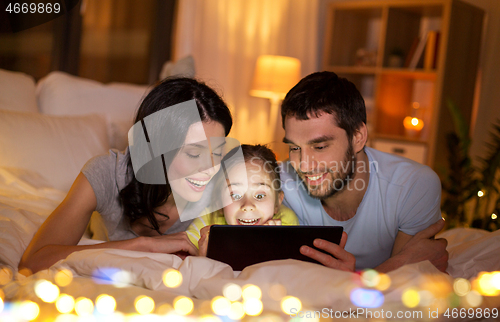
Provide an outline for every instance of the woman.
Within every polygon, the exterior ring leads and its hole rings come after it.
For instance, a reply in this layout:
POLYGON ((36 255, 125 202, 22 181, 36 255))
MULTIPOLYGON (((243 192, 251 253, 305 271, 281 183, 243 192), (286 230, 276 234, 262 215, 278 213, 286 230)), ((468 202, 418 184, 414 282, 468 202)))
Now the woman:
MULTIPOLYGON (((153 252, 197 255, 197 249, 189 240, 185 232, 191 221, 179 221, 179 210, 187 203, 182 201, 184 197, 191 201, 199 200, 200 185, 208 183, 219 168, 212 162, 215 158, 211 157, 212 167, 193 162, 187 163, 185 158, 195 160, 202 154, 194 154, 193 148, 203 147, 198 141, 210 142, 208 138, 224 137, 228 135, 232 125, 231 114, 224 102, 211 88, 193 79, 186 78, 166 79, 153 89, 142 102, 137 113, 133 133, 138 124, 143 126, 147 143, 151 150, 166 148, 165 154, 151 160, 150 165, 133 166, 133 160, 128 149, 122 153, 111 150, 109 154, 91 159, 84 167, 72 186, 67 196, 42 225, 28 246, 19 264, 19 269, 26 268, 34 272, 47 268, 75 251, 98 248, 111 248, 153 252), (94 245, 77 245, 84 233, 94 211, 99 212, 106 228, 106 234, 110 241, 94 245), (167 173, 160 182, 165 184, 149 184, 147 180, 138 181, 135 174, 142 172, 150 173, 151 165, 160 164, 167 173), (186 116, 185 109, 175 105, 195 99, 197 110, 196 117, 186 116), (151 120, 163 120, 165 124, 160 127, 169 131, 158 130, 158 123, 151 125, 151 120), (185 190, 188 185, 195 192, 187 195, 185 190), (155 116, 160 114, 169 116, 162 119, 155 116), (197 178, 202 177, 204 181, 192 180, 193 176, 197 178), (176 201, 184 204, 180 207, 176 207, 176 201), (174 132, 174 136, 166 135, 174 132)), ((136 141, 137 132, 130 137, 136 141)), ((132 150, 137 142, 133 142, 130 146, 132 150)))

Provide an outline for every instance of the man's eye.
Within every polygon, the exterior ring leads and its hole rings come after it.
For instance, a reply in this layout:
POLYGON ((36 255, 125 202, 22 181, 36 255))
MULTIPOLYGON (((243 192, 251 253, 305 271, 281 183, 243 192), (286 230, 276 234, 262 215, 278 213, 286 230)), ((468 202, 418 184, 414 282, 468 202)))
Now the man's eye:
POLYGON ((329 146, 316 146, 315 149, 318 150, 323 150, 327 148, 329 146))
POLYGON ((301 149, 298 147, 294 147, 290 146, 289 149, 289 151, 293 152, 298 151, 301 149))
POLYGON ((242 196, 236 193, 231 193, 230 195, 233 200, 238 200, 242 198, 242 196))
POLYGON ((266 195, 262 193, 258 194, 257 193, 254 197, 255 199, 260 200, 264 198, 265 198, 266 195))

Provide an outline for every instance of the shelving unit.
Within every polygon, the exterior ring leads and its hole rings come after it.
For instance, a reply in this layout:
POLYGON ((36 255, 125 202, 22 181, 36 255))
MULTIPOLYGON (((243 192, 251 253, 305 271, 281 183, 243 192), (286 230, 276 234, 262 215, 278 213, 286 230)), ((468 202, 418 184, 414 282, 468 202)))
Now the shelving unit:
POLYGON ((364 97, 367 111, 370 145, 383 151, 400 154, 429 165, 437 170, 447 165, 446 135, 454 129, 451 115, 447 107, 448 100, 456 104, 468 121, 471 117, 484 13, 481 9, 457 0, 382 0, 378 1, 348 1, 331 3, 328 9, 323 61, 323 69, 337 73, 353 82, 364 97), (435 31, 439 33, 435 58, 436 65, 424 69, 425 50, 415 69, 394 65, 394 54, 399 53, 399 63, 404 64, 418 39, 426 36, 428 31, 435 31), (425 126, 419 131, 405 129, 403 122, 406 116, 417 117, 425 126))

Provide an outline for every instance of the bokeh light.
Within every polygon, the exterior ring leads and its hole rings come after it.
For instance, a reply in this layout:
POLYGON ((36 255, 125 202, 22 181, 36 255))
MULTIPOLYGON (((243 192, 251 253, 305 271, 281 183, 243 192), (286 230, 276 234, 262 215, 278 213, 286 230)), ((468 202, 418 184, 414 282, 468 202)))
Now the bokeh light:
POLYGON ((159 315, 165 315, 169 313, 173 310, 173 308, 170 304, 166 303, 161 305, 157 308, 156 313, 159 315))
POLYGON ((228 314, 231 307, 231 303, 227 298, 220 296, 218 296, 213 298, 211 303, 212 311, 217 315, 223 316, 228 314))
POLYGON ((76 299, 75 304, 75 308, 74 308, 77 315, 81 317, 92 314, 94 310, 94 305, 92 301, 88 298, 84 297, 80 297, 76 299))
POLYGON ((186 315, 190 314, 193 310, 194 308, 194 304, 192 300, 191 299, 184 296, 179 296, 174 299, 173 305, 174 309, 178 314, 182 315, 186 315))
POLYGON ((384 300, 384 296, 381 292, 377 290, 369 289, 356 288, 351 291, 350 296, 351 301, 354 305, 365 308, 375 308, 379 307, 383 304, 384 300))
POLYGON ((227 283, 223 288, 223 294, 228 300, 233 301, 237 301, 241 299, 242 293, 242 289, 239 285, 232 283, 227 283))
POLYGON ((260 314, 262 312, 263 308, 263 304, 260 300, 260 299, 255 297, 251 297, 247 299, 246 298, 243 304, 244 308, 246 314, 252 316, 256 316, 260 314))
POLYGON ((38 316, 40 312, 40 308, 39 308, 38 304, 32 301, 25 301, 21 303, 20 308, 20 312, 23 318, 24 319, 30 321, 35 320, 38 316))
POLYGON ((116 300, 111 296, 107 294, 102 294, 97 297, 97 298, 95 302, 95 306, 97 311, 102 314, 105 315, 112 314, 116 309, 116 300))
POLYGON ((282 299, 281 304, 281 308, 284 313, 288 315, 293 314, 292 310, 293 308, 295 313, 300 311, 302 309, 302 305, 301 301, 297 297, 291 296, 287 296, 282 299))
POLYGON ((166 286, 170 288, 176 288, 181 285, 183 280, 182 275, 178 270, 174 269, 167 269, 163 274, 163 281, 166 286))
POLYGON ((245 316, 245 312, 243 304, 240 302, 232 302, 231 305, 228 315, 227 315, 230 319, 235 320, 240 320, 245 316))
POLYGON ((281 301, 282 298, 286 296, 287 292, 286 287, 280 284, 273 284, 269 289, 269 295, 273 300, 277 301, 281 301))
POLYGON ((253 298, 261 300, 262 292, 258 286, 250 284, 246 284, 248 285, 243 286, 242 291, 242 296, 244 300, 247 300, 253 298))
POLYGON ((483 197, 484 195, 484 191, 481 190, 477 192, 477 196, 479 197, 483 197))
POLYGON ((0 297, 0 314, 2 312, 4 307, 4 303, 2 297, 0 297))
POLYGON ((493 287, 497 289, 498 290, 500 290, 500 272, 496 271, 491 273, 492 275, 491 282, 493 287))
POLYGON ((57 285, 61 286, 59 287, 64 287, 68 285, 72 282, 73 278, 73 275, 71 271, 67 269, 62 269, 55 274, 54 279, 57 285))
POLYGON ((379 284, 380 278, 379 273, 376 271, 372 269, 367 269, 362 272, 360 277, 363 284, 368 287, 374 287, 379 284))
POLYGON ((391 280, 389 276, 387 274, 383 273, 379 273, 378 276, 379 278, 377 286, 376 284, 375 287, 376 289, 380 291, 383 291, 388 290, 391 284, 391 280))
POLYGON ((492 220, 496 220, 498 217, 496 213, 492 213, 491 218, 492 220))
POLYGON ((65 294, 61 294, 56 301, 56 308, 60 313, 65 314, 72 312, 74 308, 75 304, 75 300, 72 296, 65 294))
POLYGON ((466 294, 464 298, 467 304, 471 307, 476 307, 480 306, 483 300, 482 295, 476 291, 474 290, 473 290, 466 294))
POLYGON ((72 314, 60 314, 55 318, 54 322, 76 322, 79 320, 77 315, 72 314))
POLYGON ((60 293, 59 288, 54 284, 46 280, 42 279, 41 279, 36 282, 34 287, 35 293, 41 300, 47 303, 53 303, 58 297, 60 293))
POLYGON ((212 315, 202 315, 199 319, 200 322, 222 322, 222 321, 219 317, 212 315))
POLYGON ((409 308, 413 308, 417 306, 419 304, 420 300, 420 296, 417 290, 413 288, 411 288, 405 290, 402 295, 402 301, 405 306, 409 308))
POLYGON ((486 273, 488 272, 484 272, 480 273, 477 279, 477 284, 478 288, 477 290, 481 295, 486 296, 495 296, 500 295, 500 288, 497 288, 495 284, 497 283, 497 276, 498 272, 486 273))
POLYGON ((454 280, 453 287, 455 293, 459 296, 463 296, 467 295, 470 291, 471 289, 471 285, 469 281, 463 278, 458 278, 454 280))
POLYGON ((0 285, 5 285, 10 282, 13 278, 13 273, 11 269, 7 267, 2 267, 0 270, 0 285))
POLYGON ((155 303, 153 299, 147 296, 138 296, 135 300, 134 304, 137 312, 142 315, 149 314, 153 311, 155 307, 155 303))
POLYGON ((111 278, 113 286, 120 288, 129 286, 133 279, 132 275, 130 272, 122 270, 117 270, 117 271, 113 273, 111 278))

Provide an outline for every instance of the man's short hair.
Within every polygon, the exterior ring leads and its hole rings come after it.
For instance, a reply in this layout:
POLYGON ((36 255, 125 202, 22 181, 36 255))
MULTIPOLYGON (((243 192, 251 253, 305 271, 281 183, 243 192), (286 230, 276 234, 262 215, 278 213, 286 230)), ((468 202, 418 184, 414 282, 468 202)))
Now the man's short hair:
POLYGON ((285 117, 294 117, 300 120, 308 120, 311 116, 317 117, 322 113, 327 113, 333 115, 339 127, 345 130, 349 140, 353 136, 357 129, 364 123, 366 124, 366 110, 364 101, 360 93, 353 83, 342 77, 338 77, 335 73, 326 71, 310 74, 304 78, 288 92, 282 104, 281 111, 283 128, 285 128, 285 117))

